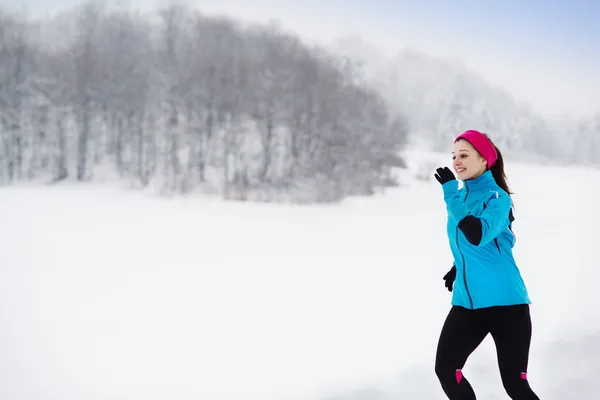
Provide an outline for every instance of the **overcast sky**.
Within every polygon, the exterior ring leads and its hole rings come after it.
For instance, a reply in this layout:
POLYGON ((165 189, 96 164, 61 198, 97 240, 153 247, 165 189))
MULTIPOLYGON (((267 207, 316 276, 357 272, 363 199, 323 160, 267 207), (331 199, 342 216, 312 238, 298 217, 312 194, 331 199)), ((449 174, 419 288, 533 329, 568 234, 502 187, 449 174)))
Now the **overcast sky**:
MULTIPOLYGON (((328 42, 347 33, 358 33, 388 53, 397 51, 408 45, 432 54, 456 56, 463 59, 467 66, 477 71, 492 83, 506 88, 516 99, 530 102, 534 108, 547 115, 566 113, 582 115, 600 112, 600 53, 600 1, 586 0, 384 0, 189 0, 187 4, 193 4, 211 12, 225 12, 240 18, 255 20, 280 19, 283 28, 295 31, 308 39, 328 42)), ((25 7, 36 13, 59 10, 81 3, 77 0, 0 0, 0 5, 21 9, 25 7)), ((130 5, 151 8, 162 1, 127 0, 130 5)))

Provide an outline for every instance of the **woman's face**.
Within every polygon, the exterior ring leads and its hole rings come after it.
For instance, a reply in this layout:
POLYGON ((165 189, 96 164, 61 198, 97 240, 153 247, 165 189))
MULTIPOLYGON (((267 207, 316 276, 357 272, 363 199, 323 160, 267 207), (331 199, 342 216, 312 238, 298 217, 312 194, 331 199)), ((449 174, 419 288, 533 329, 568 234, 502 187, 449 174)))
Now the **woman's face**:
POLYGON ((452 155, 454 170, 457 176, 457 179, 462 180, 475 179, 485 172, 487 168, 487 163, 485 160, 468 141, 461 139, 455 143, 452 155))

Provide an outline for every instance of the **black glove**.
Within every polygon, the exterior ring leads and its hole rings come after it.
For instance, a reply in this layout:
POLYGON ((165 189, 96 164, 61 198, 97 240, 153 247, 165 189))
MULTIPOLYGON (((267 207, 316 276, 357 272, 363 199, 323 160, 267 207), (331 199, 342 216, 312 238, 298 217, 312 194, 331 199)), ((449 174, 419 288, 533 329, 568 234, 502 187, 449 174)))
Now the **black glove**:
POLYGON ((451 269, 445 274, 443 278, 445 281, 445 285, 448 290, 448 291, 452 292, 453 286, 456 276, 456 268, 454 264, 451 269))
POLYGON ((436 169, 437 174, 433 174, 438 182, 443 185, 444 184, 448 182, 456 179, 454 175, 451 170, 447 167, 441 167, 436 169))

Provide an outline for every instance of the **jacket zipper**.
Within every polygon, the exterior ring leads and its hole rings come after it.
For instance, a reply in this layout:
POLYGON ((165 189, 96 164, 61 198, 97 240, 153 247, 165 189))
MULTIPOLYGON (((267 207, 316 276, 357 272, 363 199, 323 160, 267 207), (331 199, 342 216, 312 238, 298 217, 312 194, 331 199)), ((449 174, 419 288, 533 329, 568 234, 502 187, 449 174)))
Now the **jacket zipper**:
MULTIPOLYGON (((457 225, 456 230, 456 239, 457 247, 461 255, 463 263, 463 279, 466 291, 469 298, 470 305, 472 310, 474 308, 473 303, 473 301, 470 292, 468 288, 466 273, 466 263, 464 255, 461 250, 460 248, 459 239, 459 230, 457 225)), ((469 189, 468 185, 465 180, 464 185, 465 183, 466 193, 464 201, 466 203, 469 193, 469 189)))

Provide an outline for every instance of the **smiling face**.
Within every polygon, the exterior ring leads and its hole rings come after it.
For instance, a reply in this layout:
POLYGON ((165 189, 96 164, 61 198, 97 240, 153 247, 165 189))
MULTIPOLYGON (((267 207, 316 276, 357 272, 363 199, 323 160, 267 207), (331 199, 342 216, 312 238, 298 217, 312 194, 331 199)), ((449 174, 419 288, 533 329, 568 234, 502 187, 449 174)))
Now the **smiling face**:
POLYGON ((453 163, 453 167, 457 177, 457 179, 462 180, 475 179, 485 172, 487 168, 487 162, 468 141, 461 139, 454 144, 454 149, 452 155, 453 163))

